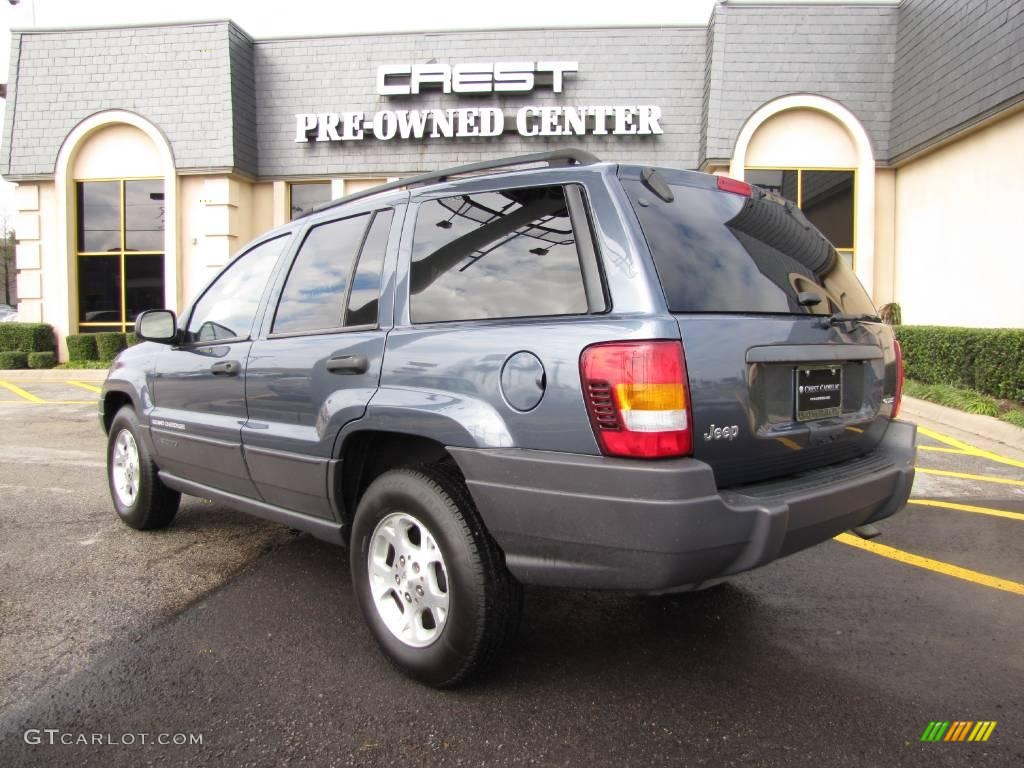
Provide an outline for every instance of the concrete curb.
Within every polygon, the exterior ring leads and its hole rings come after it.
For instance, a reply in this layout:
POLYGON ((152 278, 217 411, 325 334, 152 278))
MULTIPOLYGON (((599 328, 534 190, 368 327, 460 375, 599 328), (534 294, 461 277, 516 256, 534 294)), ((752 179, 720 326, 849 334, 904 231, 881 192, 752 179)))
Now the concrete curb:
POLYGON ((105 369, 13 369, 11 370, 0 370, 0 380, 16 383, 20 381, 46 383, 56 383, 74 380, 92 383, 102 383, 109 372, 105 369))
POLYGON ((992 417, 968 413, 926 401, 904 396, 902 402, 900 417, 905 417, 913 422, 915 416, 934 422, 950 426, 958 430, 992 441, 998 442, 1024 452, 1024 429, 992 417))

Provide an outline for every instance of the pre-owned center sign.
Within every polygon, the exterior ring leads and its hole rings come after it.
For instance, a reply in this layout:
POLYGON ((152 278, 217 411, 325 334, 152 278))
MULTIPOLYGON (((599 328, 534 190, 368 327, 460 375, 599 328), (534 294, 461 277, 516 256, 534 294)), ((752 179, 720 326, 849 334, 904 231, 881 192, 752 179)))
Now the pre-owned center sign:
MULTIPOLYGON (((508 114, 501 107, 477 107, 414 109, 388 109, 372 112, 358 111, 296 113, 295 142, 356 141, 371 136, 380 140, 438 138, 495 137, 510 129, 525 137, 593 135, 662 135, 660 107, 653 105, 599 105, 577 106, 529 105, 508 114)), ((376 83, 378 95, 392 97, 414 96, 426 92, 469 95, 525 93, 544 87, 555 93, 563 92, 566 76, 579 71, 577 61, 484 63, 383 65, 378 68, 376 83)))

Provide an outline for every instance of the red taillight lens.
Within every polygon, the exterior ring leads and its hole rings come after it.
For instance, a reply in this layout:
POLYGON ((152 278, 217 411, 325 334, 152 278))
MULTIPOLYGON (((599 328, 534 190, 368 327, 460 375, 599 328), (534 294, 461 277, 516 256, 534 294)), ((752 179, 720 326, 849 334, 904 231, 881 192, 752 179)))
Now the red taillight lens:
POLYGON ((681 343, 677 341, 646 341, 642 342, 617 342, 594 345, 584 350, 580 362, 582 383, 588 411, 596 437, 603 453, 607 455, 650 458, 688 455, 693 450, 686 367, 681 343))
POLYGON ((894 347, 896 362, 896 386, 893 405, 891 413, 891 418, 897 418, 901 405, 904 380, 904 365, 901 345, 900 342, 894 340, 894 347))
POLYGON ((752 187, 748 183, 724 176, 717 176, 717 185, 719 190, 748 197, 752 196, 752 187))

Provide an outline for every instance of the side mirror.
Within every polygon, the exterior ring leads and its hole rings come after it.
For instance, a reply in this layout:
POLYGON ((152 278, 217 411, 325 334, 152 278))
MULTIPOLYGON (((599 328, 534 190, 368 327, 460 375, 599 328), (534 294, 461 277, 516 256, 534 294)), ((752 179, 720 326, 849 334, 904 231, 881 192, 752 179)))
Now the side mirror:
POLYGON ((135 324, 135 333, 139 340, 167 344, 173 344, 177 339, 176 317, 174 311, 163 309, 143 311, 137 318, 135 324))

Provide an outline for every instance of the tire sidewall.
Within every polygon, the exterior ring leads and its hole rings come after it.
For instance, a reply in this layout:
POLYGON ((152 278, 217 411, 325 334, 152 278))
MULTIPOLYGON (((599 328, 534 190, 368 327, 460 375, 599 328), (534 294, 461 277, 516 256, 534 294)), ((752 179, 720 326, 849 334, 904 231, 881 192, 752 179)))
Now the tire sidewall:
POLYGON ((148 473, 143 471, 144 463, 150 460, 141 436, 141 432, 136 415, 130 407, 125 406, 114 416, 108 436, 107 455, 107 479, 112 502, 119 517, 131 527, 140 528, 145 524, 145 511, 148 507, 149 497, 152 490, 149 486, 148 473), (117 437, 123 430, 127 430, 132 436, 135 442, 139 461, 139 490, 132 505, 124 505, 116 492, 113 476, 113 455, 117 437))
POLYGON ((358 506, 352 533, 351 568, 355 594, 364 617, 375 639, 385 652, 406 674, 427 684, 442 685, 456 675, 478 644, 484 620, 484 574, 474 553, 473 533, 453 513, 456 501, 424 482, 425 476, 411 471, 396 470, 380 477, 371 484, 358 506), (406 645, 389 630, 379 615, 370 588, 367 560, 372 536, 377 524, 393 512, 407 512, 426 526, 440 549, 446 567, 449 593, 449 614, 439 637, 428 646, 419 648, 406 645))

